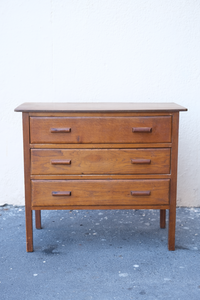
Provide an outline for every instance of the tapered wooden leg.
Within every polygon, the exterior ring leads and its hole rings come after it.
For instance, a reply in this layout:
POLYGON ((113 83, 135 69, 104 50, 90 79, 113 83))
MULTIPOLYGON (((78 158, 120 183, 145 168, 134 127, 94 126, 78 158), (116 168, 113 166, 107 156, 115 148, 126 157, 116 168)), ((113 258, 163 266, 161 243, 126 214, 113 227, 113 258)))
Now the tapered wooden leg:
POLYGON ((36 229, 41 229, 41 210, 35 210, 35 223, 36 229))
POLYGON ((27 207, 26 208, 26 251, 29 252, 33 252, 33 237, 32 220, 32 210, 27 207))
POLYGON ((168 248, 171 252, 175 250, 175 238, 176 218, 176 202, 177 182, 177 169, 178 149, 178 135, 179 117, 179 113, 177 112, 173 114, 172 121, 172 129, 173 127, 172 134, 172 139, 171 160, 171 170, 170 191, 170 200, 169 217, 168 238, 168 248))
POLYGON ((171 208, 169 211, 169 221, 168 238, 168 248, 170 251, 174 251, 175 249, 175 235, 176 219, 176 208, 171 208))
POLYGON ((161 209, 160 212, 160 228, 165 228, 166 226, 166 210, 161 209))
POLYGON ((30 169, 30 152, 29 139, 30 141, 29 134, 30 130, 29 129, 29 114, 27 113, 23 113, 23 131, 24 151, 24 172, 25 192, 25 206, 26 226, 26 248, 27 252, 32 252, 33 250, 33 236, 32 219, 31 198, 31 190, 30 169))

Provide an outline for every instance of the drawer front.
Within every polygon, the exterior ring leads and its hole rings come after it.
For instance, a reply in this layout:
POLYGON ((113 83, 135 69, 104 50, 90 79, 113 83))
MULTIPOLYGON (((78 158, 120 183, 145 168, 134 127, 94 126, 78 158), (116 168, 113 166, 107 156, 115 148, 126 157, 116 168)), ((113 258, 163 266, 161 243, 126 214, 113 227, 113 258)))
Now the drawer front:
POLYGON ((55 175, 78 174, 170 174, 170 148, 154 149, 150 149, 73 149, 57 149, 53 150, 45 149, 31 149, 31 173, 34 175, 55 175))
POLYGON ((32 207, 46 207, 50 206, 54 207, 72 205, 131 205, 164 205, 169 204, 169 179, 159 179, 157 180, 32 180, 32 207))
POLYGON ((106 143, 152 143, 171 142, 171 116, 166 116, 158 117, 153 117, 30 117, 30 142, 43 144, 48 143, 72 143, 76 144, 81 143, 91 144, 106 143))

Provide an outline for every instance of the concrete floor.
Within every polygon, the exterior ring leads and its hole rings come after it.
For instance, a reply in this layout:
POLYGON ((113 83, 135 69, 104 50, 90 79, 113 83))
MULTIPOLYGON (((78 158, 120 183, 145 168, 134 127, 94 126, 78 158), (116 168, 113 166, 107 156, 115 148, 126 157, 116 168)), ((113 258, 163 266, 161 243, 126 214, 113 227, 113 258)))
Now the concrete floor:
POLYGON ((200 208, 177 208, 176 252, 169 252, 167 248, 167 229, 159 229, 159 210, 138 210, 72 211, 42 211, 42 230, 34 230, 34 253, 26 253, 24 207, 0 206, 0 300, 8 300, 33 300, 37 299, 80 300, 103 300, 154 299, 196 300, 200 299, 200 208))

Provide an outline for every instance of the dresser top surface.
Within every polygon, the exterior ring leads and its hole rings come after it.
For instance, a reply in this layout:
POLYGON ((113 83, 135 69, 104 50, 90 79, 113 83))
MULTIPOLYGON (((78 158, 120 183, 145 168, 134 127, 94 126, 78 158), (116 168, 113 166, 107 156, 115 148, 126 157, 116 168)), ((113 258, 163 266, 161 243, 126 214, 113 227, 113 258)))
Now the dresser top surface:
POLYGON ((49 102, 27 102, 22 104, 15 109, 16 112, 168 112, 185 111, 188 109, 175 103, 160 103, 128 102, 93 102, 89 103, 77 102, 69 103, 71 102, 55 102, 57 103, 49 102))

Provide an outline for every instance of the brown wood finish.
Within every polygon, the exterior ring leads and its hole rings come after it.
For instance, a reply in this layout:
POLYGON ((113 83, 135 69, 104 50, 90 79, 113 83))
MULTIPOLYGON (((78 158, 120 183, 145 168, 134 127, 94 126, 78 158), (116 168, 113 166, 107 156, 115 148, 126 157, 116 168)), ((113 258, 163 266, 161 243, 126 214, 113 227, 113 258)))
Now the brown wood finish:
POLYGON ((50 131, 52 133, 70 133, 71 132, 71 128, 51 128, 50 131))
POLYGON ((169 204, 169 179, 160 179, 158 180, 92 180, 80 180, 78 181, 74 180, 62 181, 56 180, 52 181, 44 180, 32 180, 32 204, 34 207, 41 206, 47 206, 82 205, 119 205, 123 202, 123 205, 165 205, 169 204), (51 192, 61 194, 55 199, 51 192), (150 193, 141 193, 141 191, 150 191, 150 193), (137 191, 136 195, 133 194, 137 191))
MULTIPOLYGON (((33 149, 74 149, 75 146, 76 148, 77 149, 108 149, 108 148, 112 149, 116 149, 133 148, 133 144, 127 144, 123 143, 125 144, 75 144, 77 145, 71 144, 30 144, 30 148, 33 149)), ((156 143, 156 146, 155 143, 149 144, 151 143, 143 143, 142 145, 137 143, 134 143, 134 149, 141 148, 156 148, 154 147, 161 148, 170 148, 172 147, 172 143, 156 143)))
POLYGON ((41 210, 35 210, 35 223, 36 229, 41 229, 41 210))
POLYGON ((142 143, 171 142, 171 116, 155 117, 147 117, 81 117, 30 117, 30 143, 66 143, 81 144, 88 143, 86 144, 101 143, 142 143), (142 126, 147 127, 147 126, 152 128, 152 132, 133 132, 132 127, 140 127, 142 126), (71 133, 52 133, 51 131, 52 127, 57 129, 62 128, 71 128, 71 133))
POLYGON ((131 159, 131 163, 134 164, 150 164, 151 163, 151 159, 131 159))
POLYGON ((27 252, 32 252, 33 250, 33 240, 32 219, 31 198, 31 190, 30 169, 30 158, 29 137, 29 114, 27 113, 23 113, 23 136, 24 156, 24 173, 25 193, 25 206, 26 226, 26 246, 27 252))
MULTIPOLYGON (((138 114, 138 112, 91 112, 61 112, 39 112, 30 112, 29 115, 31 117, 112 117, 138 117, 138 115, 142 117, 146 117, 150 116, 150 113, 144 112, 142 112, 138 114)), ((169 115, 167 116, 172 116, 172 114, 174 113, 165 111, 163 112, 155 112, 154 111, 153 116, 164 116, 169 115)))
POLYGON ((150 196, 151 195, 151 191, 131 191, 131 195, 134 196, 150 196))
POLYGON ((171 252, 175 250, 175 237, 176 217, 176 202, 177 182, 177 171, 178 151, 178 139, 179 119, 179 113, 174 113, 173 118, 173 123, 172 127, 173 129, 172 134, 172 138, 171 159, 171 177, 170 198, 170 204, 169 217, 168 238, 168 248, 171 252))
POLYGON ((132 128, 132 130, 134 133, 138 133, 136 132, 141 133, 151 133, 152 131, 152 127, 136 127, 132 128))
POLYGON ((67 149, 52 150, 46 149, 43 150, 31 149, 31 174, 49 175, 56 174, 54 175, 79 174, 170 174, 170 149, 166 148, 160 149, 96 149, 92 150, 82 149, 65 150, 67 149))
MULTIPOLYGON (((70 165, 71 164, 71 160, 60 160, 56 159, 58 160, 52 160, 51 159, 50 164, 55 165, 70 165)), ((34 165, 33 166, 34 168, 34 165)))
POLYGON ((160 213, 160 228, 165 228, 166 226, 166 210, 162 210, 161 208, 160 213))
POLYGON ((107 179, 111 180, 112 179, 161 179, 159 178, 165 179, 169 179, 171 178, 171 174, 161 174, 163 175, 157 174, 130 174, 132 175, 121 174, 115 175, 117 174, 107 174, 97 175, 93 174, 85 175, 74 175, 70 174, 68 175, 31 175, 31 179, 34 180, 55 180, 53 179, 60 180, 67 180, 71 179, 78 180, 89 180, 93 179, 98 180, 107 179))
POLYGON ((57 103, 25 103, 14 110, 23 112, 24 165, 25 178, 26 230, 27 252, 33 251, 32 210, 35 210, 36 228, 41 228, 41 209, 160 209, 160 227, 165 229, 166 209, 169 209, 168 247, 170 251, 175 249, 176 199, 178 147, 178 128, 179 112, 188 110, 174 103, 57 103))
POLYGON ((71 191, 61 191, 63 192, 58 191, 54 192, 56 191, 52 191, 52 196, 71 196, 71 191))
POLYGON ((121 102, 106 102, 94 103, 96 102, 90 103, 82 103, 84 102, 78 103, 74 102, 72 103, 66 102, 68 103, 57 103, 59 102, 53 103, 49 103, 27 102, 29 103, 24 103, 19 106, 14 110, 17 112, 54 112, 52 113, 60 112, 64 113, 65 112, 78 112, 76 113, 83 112, 88 112, 92 113, 97 112, 111 112, 109 113, 117 112, 121 112, 125 113, 134 112, 138 113, 145 112, 155 113, 156 112, 167 112, 186 111, 187 109, 175 103, 155 103, 127 102, 129 103, 124 102, 120 103, 121 102))
POLYGON ((36 207, 32 206, 33 211, 34 209, 39 210, 37 209, 44 210, 86 210, 107 210, 112 209, 119 210, 124 209, 122 210, 130 209, 134 210, 139 209, 156 209, 160 210, 169 209, 170 206, 168 205, 137 205, 133 204, 135 205, 100 205, 96 206, 92 205, 74 205, 52 206, 42 206, 36 207))

